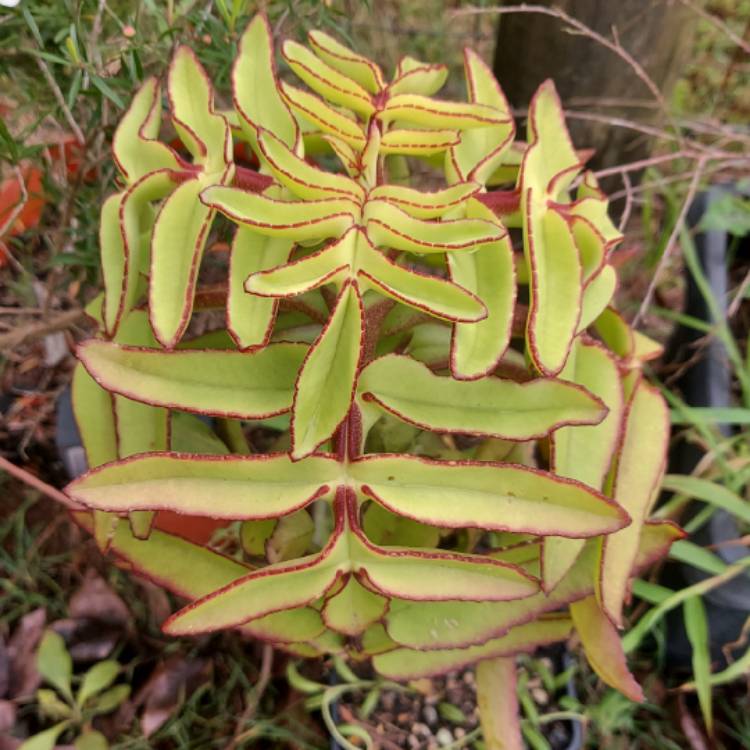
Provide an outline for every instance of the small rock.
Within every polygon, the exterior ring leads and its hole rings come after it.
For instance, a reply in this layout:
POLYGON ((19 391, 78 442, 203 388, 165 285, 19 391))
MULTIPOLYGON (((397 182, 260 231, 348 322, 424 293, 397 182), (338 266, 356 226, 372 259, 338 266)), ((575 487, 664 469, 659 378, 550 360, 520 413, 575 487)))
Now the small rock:
POLYGON ((445 747, 451 744, 455 740, 450 730, 444 727, 437 731, 436 738, 440 746, 445 747))
POLYGON ((536 704, 540 706, 544 706, 548 705, 549 701, 549 696, 543 688, 539 687, 534 687, 530 692, 532 697, 536 704))
POLYGON ((430 729, 427 725, 423 723, 418 722, 413 725, 412 729, 412 733, 417 736, 431 737, 432 733, 430 729))
POLYGON ((413 750, 418 750, 422 742, 413 734, 409 736, 407 741, 409 746, 413 750))
POLYGON ((393 710, 396 700, 396 695, 392 692, 386 692, 381 695, 380 701, 381 705, 384 710, 389 711, 393 710))
POLYGON ((466 731, 461 727, 457 727, 454 731, 453 733, 457 740, 462 738, 466 736, 466 731))
POLYGON ((409 725, 411 717, 408 712, 402 712, 397 715, 396 720, 397 723, 403 725, 409 725))
POLYGON ((438 719, 438 714, 436 708, 432 705, 426 705, 423 710, 422 713, 424 719, 428 725, 433 726, 437 723, 438 719))
POLYGON ((474 685, 475 683, 475 676, 473 672, 472 671, 468 671, 464 673, 463 678, 464 682, 469 685, 474 685))

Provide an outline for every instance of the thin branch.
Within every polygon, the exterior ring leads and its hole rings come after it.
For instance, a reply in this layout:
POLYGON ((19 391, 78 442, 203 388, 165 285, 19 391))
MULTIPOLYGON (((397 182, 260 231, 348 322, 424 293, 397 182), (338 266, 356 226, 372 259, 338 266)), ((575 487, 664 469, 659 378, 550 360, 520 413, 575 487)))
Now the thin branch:
POLYGON ((683 5, 702 17, 722 32, 735 44, 748 54, 750 54, 750 45, 738 35, 726 24, 718 17, 710 13, 691 0, 679 0, 683 5))
POLYGON ((62 504, 71 510, 81 511, 86 509, 71 499, 58 489, 40 479, 24 469, 14 464, 0 455, 0 469, 6 472, 30 487, 53 500, 62 504))
POLYGON ((52 91, 54 96, 64 115, 66 120, 78 142, 81 146, 85 146, 85 138, 83 133, 72 114, 58 85, 45 62, 39 56, 33 55, 37 65, 52 91))
POLYGON ((632 323, 632 328, 637 328, 643 317, 652 303, 656 288, 663 272, 669 260, 683 226, 690 206, 697 191, 704 169, 705 157, 700 157, 695 166, 695 170, 679 213, 662 255, 656 268, 646 293, 637 314, 632 323))
POLYGON ((626 201, 620 220, 618 228, 620 232, 624 232, 630 217, 633 205, 633 197, 632 184, 629 176, 627 172, 623 170, 621 177, 624 187, 626 201))
POLYGON ((13 349, 27 341, 37 339, 50 333, 67 329, 85 317, 83 309, 79 308, 63 312, 52 318, 19 327, 7 334, 0 336, 0 352, 4 353, 13 349))
POLYGON ((672 119, 667 103, 658 87, 638 61, 621 45, 616 37, 614 41, 600 34, 559 8, 539 5, 528 5, 524 3, 518 5, 511 5, 489 8, 467 8, 454 11, 451 15, 455 16, 479 14, 494 14, 501 15, 519 13, 539 14, 556 18, 567 24, 580 34, 590 38, 608 49, 623 60, 633 71, 649 90, 667 118, 672 119))

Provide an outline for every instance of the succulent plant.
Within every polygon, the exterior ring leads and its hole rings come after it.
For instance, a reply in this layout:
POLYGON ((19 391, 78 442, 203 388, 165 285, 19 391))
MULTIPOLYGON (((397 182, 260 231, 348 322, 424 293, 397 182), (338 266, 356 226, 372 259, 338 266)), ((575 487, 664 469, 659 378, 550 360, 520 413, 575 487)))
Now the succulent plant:
POLYGON ((493 74, 474 52, 465 52, 468 102, 437 99, 447 68, 403 57, 390 83, 377 65, 317 30, 309 35, 309 48, 287 40, 280 54, 307 89, 279 80, 268 23, 258 15, 245 31, 233 72, 233 107, 218 110, 206 74, 189 49, 178 48, 167 81, 170 120, 188 156, 160 142, 161 98, 158 82, 149 79, 134 97, 113 142, 124 186, 103 206, 101 232, 104 296, 91 307, 101 333, 80 346, 74 404, 92 469, 68 487, 68 495, 94 512, 76 515, 124 565, 191 600, 164 624, 165 632, 183 636, 234 627, 301 657, 332 653, 370 660, 385 677, 406 680, 485 660, 479 676, 512 672, 512 655, 578 633, 594 669, 603 679, 637 700, 640 690, 628 671, 617 633, 631 576, 665 553, 681 532, 669 523, 648 520, 663 472, 669 428, 666 404, 643 375, 642 364, 659 353, 657 344, 631 329, 611 305, 618 277, 609 257, 622 236, 609 218, 607 199, 570 140, 553 82, 542 83, 529 109, 527 139, 516 141, 514 120, 493 74), (242 524, 236 534, 246 553, 230 557, 159 527, 167 512, 242 524), (204 249, 217 213, 236 225, 226 283, 204 291, 196 284, 204 249), (271 453, 250 453, 240 431, 248 422, 270 423, 285 432, 271 453), (226 327, 195 338, 185 336, 192 317, 205 308, 226 309, 226 327), (223 442, 196 420, 185 422, 186 412, 216 419, 223 442), (237 142, 254 154, 257 169, 232 161, 237 142))

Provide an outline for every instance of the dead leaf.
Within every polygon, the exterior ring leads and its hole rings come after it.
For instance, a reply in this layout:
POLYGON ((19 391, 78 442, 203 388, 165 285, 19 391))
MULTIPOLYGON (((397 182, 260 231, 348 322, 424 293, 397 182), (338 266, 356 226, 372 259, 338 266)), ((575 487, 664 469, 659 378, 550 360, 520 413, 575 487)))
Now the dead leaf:
POLYGON ((74 593, 69 602, 69 610, 71 618, 87 618, 127 629, 131 627, 131 614, 125 603, 112 589, 93 569, 89 569, 80 588, 74 593))
POLYGON ((9 663, 9 672, 13 677, 10 683, 8 694, 10 698, 26 697, 33 693, 38 686, 41 680, 36 668, 36 647, 43 633, 46 622, 46 612, 45 608, 39 608, 25 615, 21 620, 8 644, 7 652, 9 663))
POLYGON ((680 727, 691 749, 692 750, 709 750, 709 746, 698 724, 688 707, 684 696, 680 695, 678 701, 678 710, 680 727))
POLYGON ((209 678, 210 664, 207 660, 188 660, 179 656, 174 656, 156 668, 154 672, 135 698, 135 704, 144 706, 140 721, 142 734, 147 738, 156 731, 179 709, 186 697, 209 678))
POLYGON ((172 614, 172 609, 166 592, 161 588, 145 580, 138 580, 144 594, 148 613, 152 623, 158 627, 172 614))

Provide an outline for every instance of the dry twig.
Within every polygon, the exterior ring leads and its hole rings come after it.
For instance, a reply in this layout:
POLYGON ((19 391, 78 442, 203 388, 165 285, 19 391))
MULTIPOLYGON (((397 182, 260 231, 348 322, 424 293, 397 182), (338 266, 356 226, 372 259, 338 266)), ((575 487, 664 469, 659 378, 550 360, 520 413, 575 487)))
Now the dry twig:
POLYGON ((7 352, 27 341, 39 338, 50 333, 67 329, 85 317, 84 309, 76 308, 61 313, 49 319, 18 327, 9 333, 0 336, 0 353, 7 352))

